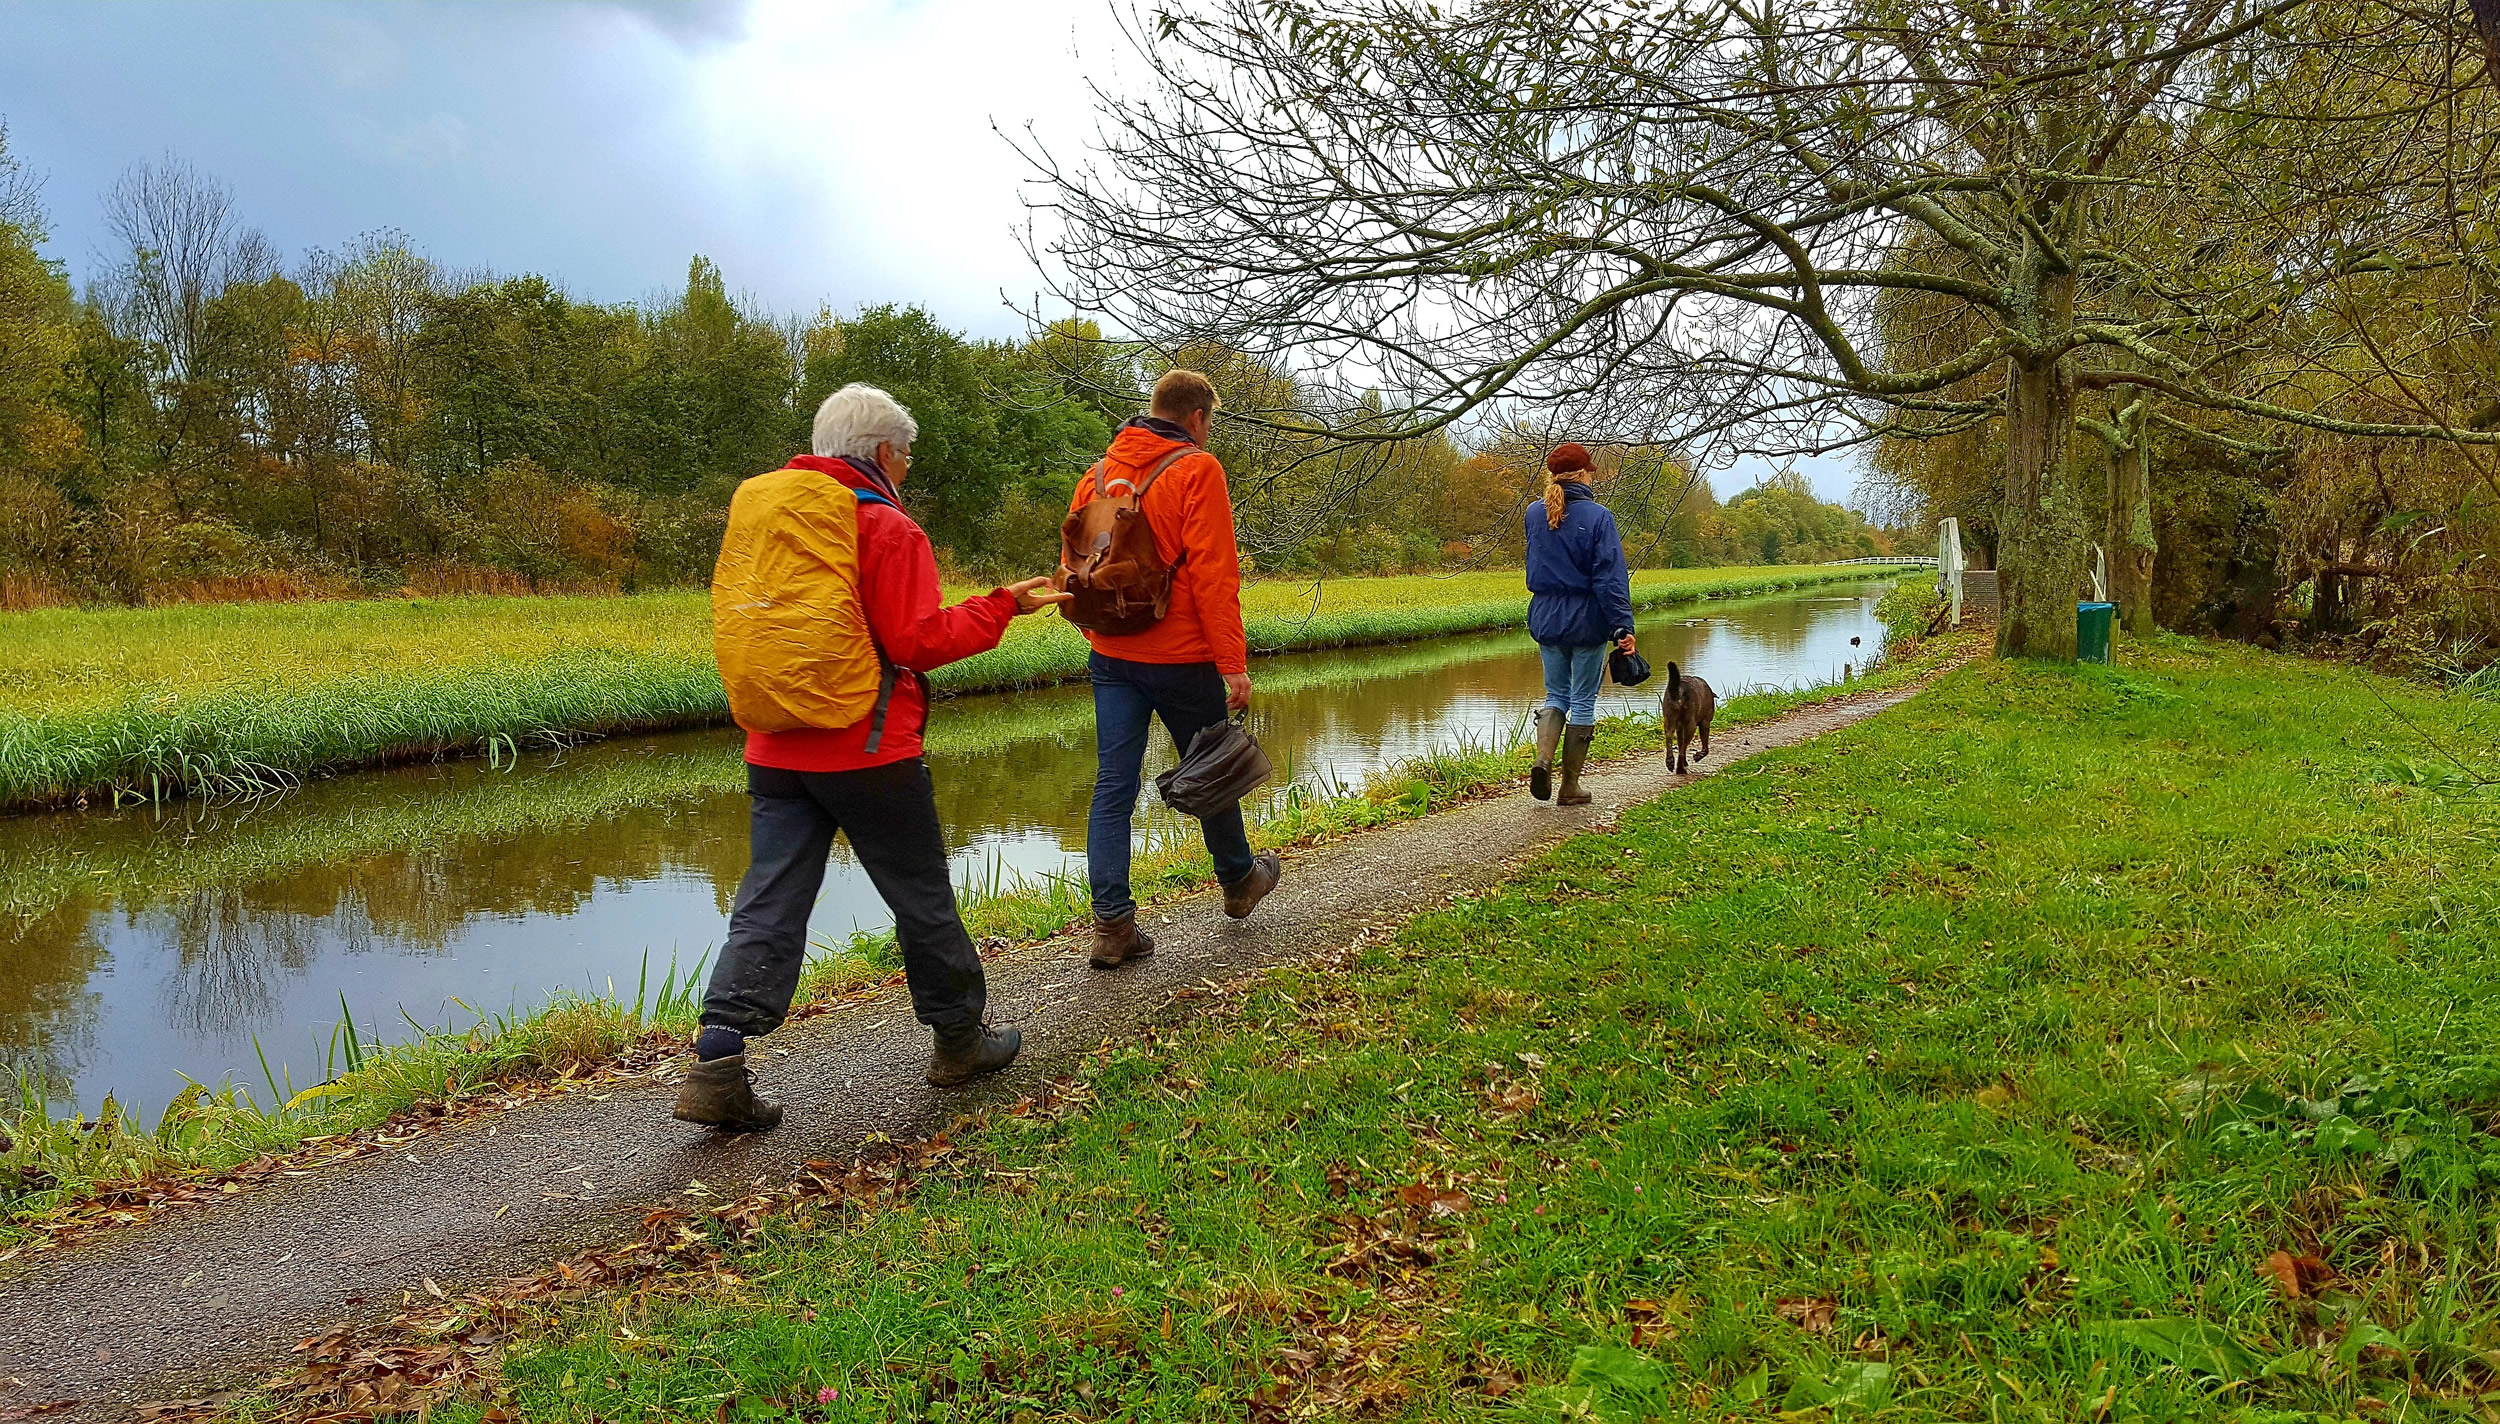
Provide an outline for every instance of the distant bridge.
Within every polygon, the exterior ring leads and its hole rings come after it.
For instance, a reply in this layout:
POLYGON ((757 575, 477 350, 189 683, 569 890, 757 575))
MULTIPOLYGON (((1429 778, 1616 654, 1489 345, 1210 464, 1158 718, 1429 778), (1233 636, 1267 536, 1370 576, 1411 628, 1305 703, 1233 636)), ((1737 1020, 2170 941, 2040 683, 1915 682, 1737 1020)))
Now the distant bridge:
POLYGON ((1826 566, 1881 565, 1935 567, 1940 563, 1938 556, 1886 556, 1857 558, 1828 562, 1826 566))

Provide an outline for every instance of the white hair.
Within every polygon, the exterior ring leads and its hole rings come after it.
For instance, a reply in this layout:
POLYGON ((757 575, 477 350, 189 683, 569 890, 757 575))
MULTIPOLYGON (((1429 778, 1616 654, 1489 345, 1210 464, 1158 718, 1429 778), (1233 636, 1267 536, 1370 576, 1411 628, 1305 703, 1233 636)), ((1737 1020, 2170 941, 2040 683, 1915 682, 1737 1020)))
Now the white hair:
POLYGON ((873 461, 880 443, 889 443, 899 450, 909 446, 917 435, 918 425, 908 410, 882 389, 856 381, 833 392, 820 404, 814 418, 812 444, 815 455, 827 457, 848 457, 873 461))

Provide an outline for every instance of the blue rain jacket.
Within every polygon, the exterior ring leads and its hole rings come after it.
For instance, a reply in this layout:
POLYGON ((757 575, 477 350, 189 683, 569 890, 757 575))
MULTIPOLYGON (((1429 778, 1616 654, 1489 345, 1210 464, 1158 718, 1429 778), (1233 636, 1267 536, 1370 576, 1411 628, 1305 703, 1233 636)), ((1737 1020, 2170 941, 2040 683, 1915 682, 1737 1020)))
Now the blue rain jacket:
POLYGON ((1526 584, 1532 595, 1528 625, 1530 633, 1541 644, 1580 647, 1607 643, 1634 628, 1628 566, 1614 518, 1584 483, 1565 482, 1566 505, 1562 525, 1549 529, 1543 499, 1531 502, 1523 513, 1526 541, 1526 584))

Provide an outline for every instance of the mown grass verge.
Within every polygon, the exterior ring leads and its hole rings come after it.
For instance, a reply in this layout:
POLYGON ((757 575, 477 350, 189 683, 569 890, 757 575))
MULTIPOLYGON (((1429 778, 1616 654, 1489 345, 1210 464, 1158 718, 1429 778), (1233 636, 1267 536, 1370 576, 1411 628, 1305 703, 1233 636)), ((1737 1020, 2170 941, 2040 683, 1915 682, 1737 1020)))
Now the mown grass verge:
MULTIPOLYGON (((701 593, 675 592, 614 598, 491 598, 48 611, 0 615, 0 809, 123 796, 150 798, 278 785, 310 772, 445 755, 501 755, 575 736, 722 721, 727 709, 711 654, 708 604, 701 593)), ((1397 641, 1518 623, 1527 605, 1514 573, 1253 584, 1244 597, 1252 643, 1261 652, 1397 641)), ((1087 649, 1065 621, 1043 616, 1018 620, 999 649, 942 670, 936 683, 958 693, 1038 685, 1081 675, 1087 649)), ((1883 576, 1883 569, 1779 568, 1651 571, 1635 576, 1635 601, 1654 606, 1883 576)))
MULTIPOLYGON (((630 999, 565 994, 537 1013, 484 1019, 467 1029, 424 1032, 403 1043, 383 1044, 369 1031, 336 1034, 330 1075, 318 1084, 232 1084, 187 1093, 162 1112, 111 1105, 94 1120, 52 1117, 39 1092, 22 1086, 13 1105, 0 1109, 0 1251, 191 1198, 240 1167, 294 1154, 335 1155, 360 1134, 477 1108, 487 1099, 567 1074, 588 1076, 625 1058, 678 1046, 695 1026, 701 961, 647 965, 630 999)), ((1532 754, 1524 745, 1454 747, 1404 764, 1345 796, 1325 797, 1297 788, 1250 828, 1261 849, 1301 846, 1411 818, 1505 787, 1523 776, 1532 754)), ((1016 878, 973 887, 961 906, 975 938, 1024 942, 1053 936, 1088 915, 1085 888, 1077 878, 1016 878)), ((1817 701, 1916 681, 1974 650, 1966 639, 1920 645, 1850 686, 1737 696, 1720 707, 1721 728, 1762 721, 1817 701)), ((800 1012, 890 980, 900 970, 890 933, 817 944, 799 991, 800 1012)), ((1212 866, 1195 836, 1139 853, 1132 882, 1141 900, 1185 893, 1212 883, 1212 866)), ((1655 718, 1608 719, 1591 753, 1599 761, 1656 749, 1655 718)))
POLYGON ((1880 718, 1705 779, 1345 959, 1249 980, 1175 1032, 1103 1052, 1062 1112, 1004 1112, 960 1127, 903 1197, 865 1196, 724 1232, 719 1258, 672 1286, 552 1305, 506 1351, 491 1397, 432 1410, 433 1419, 1720 1419, 1731 1415, 1978 1420, 2480 1418, 2500 1377, 2500 1053, 2488 957, 2500 920, 2494 825, 2500 709, 2343 669, 2170 641, 2121 670, 1979 663, 1880 718), (2442 740, 2443 786, 2410 775, 2427 751, 2413 727, 2442 740))

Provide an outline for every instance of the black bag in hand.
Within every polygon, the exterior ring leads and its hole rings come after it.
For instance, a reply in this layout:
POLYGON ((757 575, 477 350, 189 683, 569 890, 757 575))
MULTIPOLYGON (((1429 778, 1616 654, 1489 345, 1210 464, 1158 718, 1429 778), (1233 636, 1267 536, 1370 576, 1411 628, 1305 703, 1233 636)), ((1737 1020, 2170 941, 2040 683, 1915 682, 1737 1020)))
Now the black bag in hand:
POLYGON ((1229 719, 1205 726, 1196 736, 1176 767, 1158 776, 1155 783, 1165 804, 1182 813, 1202 820, 1232 809, 1251 792, 1267 781, 1273 771, 1270 761, 1240 721, 1229 719))
POLYGON ((1626 653, 1618 649, 1609 655, 1609 675, 1617 685, 1628 687, 1637 686, 1646 681, 1652 674, 1651 666, 1645 658, 1637 652, 1626 653))

